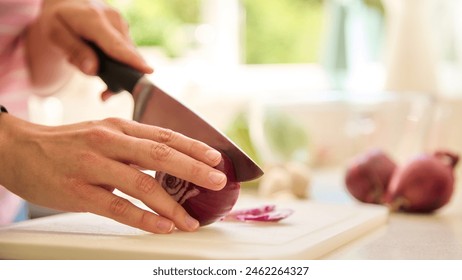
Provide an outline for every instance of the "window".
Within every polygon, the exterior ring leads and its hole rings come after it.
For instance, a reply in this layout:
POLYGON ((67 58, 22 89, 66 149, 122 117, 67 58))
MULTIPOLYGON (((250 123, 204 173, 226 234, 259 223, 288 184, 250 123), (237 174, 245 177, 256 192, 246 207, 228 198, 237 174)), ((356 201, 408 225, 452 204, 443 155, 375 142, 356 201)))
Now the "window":
MULTIPOLYGON (((324 12, 322 0, 204 0, 112 0, 108 2, 120 10, 129 23, 132 35, 136 43, 140 46, 160 46, 169 57, 179 57, 186 54, 188 50, 200 47, 204 39, 202 31, 208 31, 203 26, 208 25, 211 29, 213 38, 205 43, 210 43, 214 40, 220 40, 219 36, 232 36, 225 42, 217 43, 215 47, 220 48, 235 44, 238 48, 237 52, 239 62, 250 64, 299 63, 313 63, 319 61, 322 38, 324 12), (238 33, 233 35, 235 29, 238 33)), ((229 55, 205 45, 211 52, 217 52, 223 56, 229 55)))

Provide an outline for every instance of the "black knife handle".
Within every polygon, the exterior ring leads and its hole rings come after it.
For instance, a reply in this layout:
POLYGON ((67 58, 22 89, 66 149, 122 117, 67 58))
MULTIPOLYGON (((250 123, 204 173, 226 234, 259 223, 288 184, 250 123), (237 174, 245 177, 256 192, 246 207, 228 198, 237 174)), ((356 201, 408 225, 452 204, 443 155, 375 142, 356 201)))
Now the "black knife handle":
POLYGON ((104 53, 97 45, 89 41, 88 45, 89 44, 96 53, 98 57, 99 61, 99 68, 97 73, 100 78, 104 81, 110 91, 118 93, 125 90, 132 93, 134 88, 136 84, 143 75, 144 74, 140 72, 127 65, 117 61, 113 59, 104 53))

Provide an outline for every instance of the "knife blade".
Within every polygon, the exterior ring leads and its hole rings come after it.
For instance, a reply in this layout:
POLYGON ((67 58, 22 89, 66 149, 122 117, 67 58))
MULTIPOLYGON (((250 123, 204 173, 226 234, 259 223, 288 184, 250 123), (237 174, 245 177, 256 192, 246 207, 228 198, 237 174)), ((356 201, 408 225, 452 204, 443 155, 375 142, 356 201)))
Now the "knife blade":
POLYGON ((93 44, 90 44, 97 54, 100 62, 98 75, 105 83, 112 92, 117 93, 125 90, 131 93, 135 103, 133 119, 141 123, 170 129, 205 143, 214 148, 226 154, 232 161, 234 165, 236 174, 236 179, 240 182, 250 181, 258 178, 263 175, 262 169, 241 149, 231 140, 221 132, 192 110, 151 82, 145 75, 134 69, 107 56, 103 51, 93 44))

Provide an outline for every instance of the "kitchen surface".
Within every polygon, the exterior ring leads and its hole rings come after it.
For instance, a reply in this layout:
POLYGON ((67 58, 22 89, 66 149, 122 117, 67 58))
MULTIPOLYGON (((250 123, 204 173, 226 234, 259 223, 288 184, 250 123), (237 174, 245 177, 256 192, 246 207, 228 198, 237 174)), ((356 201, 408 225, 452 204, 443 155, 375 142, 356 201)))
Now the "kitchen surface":
POLYGON ((461 236, 462 226, 461 222, 462 198, 461 184, 459 180, 456 191, 450 204, 433 214, 398 213, 390 213, 388 217, 387 223, 377 228, 349 243, 323 256, 322 259, 341 259, 364 260, 368 259, 383 260, 443 260, 447 259, 458 260, 462 259, 462 245, 461 236))
POLYGON ((254 194, 243 194, 236 207, 237 209, 274 203, 278 208, 289 208, 295 211, 292 216, 277 223, 252 222, 248 223, 220 222, 205 227, 194 233, 177 232, 166 236, 155 236, 92 214, 62 214, 31 220, 0 230, 0 258, 7 259, 285 259, 356 260, 376 259, 381 260, 427 260, 462 259, 461 226, 461 204, 462 198, 460 187, 450 204, 440 211, 434 214, 389 213, 385 207, 360 204, 351 200, 341 187, 342 181, 339 170, 323 170, 313 177, 312 199, 304 201, 256 199, 254 194))
MULTIPOLYGON (((300 61, 288 55, 283 63, 262 57, 266 52, 277 57, 277 49, 253 49, 251 44, 246 45, 248 53, 244 53, 244 33, 248 41, 265 32, 250 27, 242 34, 245 7, 249 18, 257 11, 252 1, 221 1, 203 1, 203 22, 188 23, 171 33, 186 39, 179 43, 183 48, 166 49, 162 46, 140 46, 139 51, 155 71, 147 79, 193 110, 230 139, 266 172, 260 179, 242 183, 240 196, 233 210, 273 205, 293 213, 277 222, 253 221, 218 221, 191 233, 176 231, 168 235, 151 234, 90 213, 62 213, 30 204, 31 219, 0 228, 0 259, 143 259, 270 260, 462 260, 462 164, 457 157, 462 155, 462 43, 457 12, 462 10, 461 1, 408 0, 356 1, 313 1, 307 14, 314 28, 296 38, 298 43, 322 43, 320 48, 308 50, 311 58, 300 61), (433 155, 427 164, 438 164, 437 168, 412 173, 435 175, 446 188, 449 199, 437 207, 430 202, 425 206, 437 209, 428 213, 397 211, 398 207, 409 207, 409 198, 391 200, 391 185, 396 193, 403 184, 393 171, 402 170, 418 155, 433 155), (360 172, 355 188, 359 191, 370 188, 357 197, 350 188, 346 179, 351 167, 358 167, 373 150, 382 152, 392 160, 396 170, 371 164, 363 169, 375 176, 368 177, 360 172), (387 177, 384 190, 373 189, 387 177), (171 58, 173 50, 182 54, 171 58), (378 168, 375 174, 367 168, 378 168), (363 160, 353 165, 354 158, 363 160), (322 21, 324 12, 329 21, 322 21)), ((112 117, 132 119, 135 103, 130 93, 124 91, 103 102, 99 95, 106 87, 98 77, 91 77, 75 72, 66 85, 55 95, 48 97, 32 96, 29 100, 30 121, 51 126, 112 117)), ((417 191, 409 192, 414 199, 436 199, 442 194, 429 191, 425 183, 430 177, 412 182, 423 186, 417 191)), ((139 201, 117 190, 116 194, 128 199, 141 208, 146 207, 139 201)), ((118 4, 128 6, 130 1, 110 1, 118 4)), ((284 12, 296 14, 293 5, 284 12)), ((282 60, 285 53, 296 54, 296 50, 282 51, 282 60)), ((145 170, 152 176, 156 172, 145 170)), ((141 32, 135 28, 135 36, 141 32)))
POLYGON ((303 202, 272 202, 241 196, 236 208, 265 205, 264 203, 274 203, 277 209, 289 209, 294 212, 291 216, 279 222, 252 222, 222 221, 204 227, 193 233, 189 233, 178 231, 168 235, 153 235, 92 214, 62 214, 30 221, 5 230, 0 233, 1 258, 12 259, 235 259, 315 259, 385 223, 387 216, 387 210, 381 207, 363 206, 346 206, 329 203, 303 202))

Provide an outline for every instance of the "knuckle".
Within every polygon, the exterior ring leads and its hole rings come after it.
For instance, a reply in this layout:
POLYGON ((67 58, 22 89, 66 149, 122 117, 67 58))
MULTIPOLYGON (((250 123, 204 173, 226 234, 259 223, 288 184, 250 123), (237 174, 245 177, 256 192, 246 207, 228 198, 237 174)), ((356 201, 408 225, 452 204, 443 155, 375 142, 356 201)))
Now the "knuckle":
POLYGON ((49 25, 44 31, 46 35, 54 44, 58 44, 61 40, 61 28, 56 24, 51 24, 53 25, 49 25))
POLYGON ((173 152, 173 150, 168 146, 162 143, 154 143, 156 144, 152 144, 151 151, 151 157, 156 160, 168 160, 171 156, 173 152))
POLYGON ((175 138, 175 134, 172 130, 168 129, 161 128, 158 134, 159 142, 164 143, 171 143, 175 138))
POLYGON ((191 176, 194 178, 198 177, 202 172, 203 166, 200 162, 196 161, 194 161, 194 162, 190 167, 189 171, 191 176))
MULTIPOLYGON (((87 52, 84 48, 81 48, 80 44, 66 44, 66 46, 63 46, 65 54, 67 57, 68 61, 78 67, 79 66, 81 65, 85 58, 86 57, 88 57, 87 52)), ((56 38, 55 42, 59 45, 60 43, 61 45, 61 38, 56 38)))
POLYGON ((151 195, 155 193, 157 189, 157 186, 154 179, 148 175, 141 173, 136 177, 135 181, 135 185, 136 189, 140 191, 142 194, 151 195))
POLYGON ((98 7, 93 5, 88 5, 86 8, 86 14, 88 17, 88 19, 93 19, 100 20, 104 15, 103 11, 98 7))
POLYGON ((139 217, 138 223, 138 227, 142 227, 144 225, 149 224, 151 220, 150 217, 152 214, 147 211, 143 211, 140 218, 139 217))
POLYGON ((105 128, 100 126, 96 126, 89 129, 88 128, 87 134, 87 138, 91 145, 92 144, 105 144, 109 142, 113 137, 112 133, 111 133, 105 128))
POLYGON ((66 205, 66 210, 74 212, 89 212, 89 207, 87 203, 81 203, 84 201, 90 201, 91 197, 88 186, 85 182, 74 177, 67 177, 63 179, 62 184, 64 186, 66 186, 66 191, 74 197, 74 203, 66 205))
POLYGON ((179 203, 175 202, 173 203, 164 209, 164 211, 162 211, 162 216, 172 220, 176 220, 181 219, 183 218, 186 212, 186 211, 179 203))
POLYGON ((107 6, 104 8, 104 12, 107 16, 109 18, 116 20, 123 21, 123 18, 117 9, 114 8, 109 6, 107 6))
POLYGON ((127 21, 126 21, 122 19, 120 21, 120 26, 125 33, 129 33, 129 29, 130 27, 127 21))
POLYGON ((121 39, 121 38, 116 36, 109 39, 111 41, 109 45, 107 47, 108 54, 118 54, 119 56, 124 53, 125 53, 127 46, 126 42, 121 39))
POLYGON ((119 197, 115 197, 114 199, 113 197, 110 203, 109 208, 110 213, 115 216, 125 216, 127 213, 129 208, 129 204, 131 204, 126 199, 119 197))
POLYGON ((126 125, 127 121, 119 118, 112 117, 104 119, 104 122, 110 125, 117 127, 124 127, 122 126, 126 125))
POLYGON ((99 159, 97 155, 91 152, 87 151, 83 151, 79 154, 78 159, 78 163, 82 165, 95 166, 98 164, 99 159))
POLYGON ((175 203, 171 209, 170 215, 172 218, 177 217, 183 217, 185 212, 184 208, 179 204, 177 203, 175 203))
POLYGON ((198 151, 202 151, 204 150, 203 147, 202 143, 194 140, 190 145, 189 147, 191 155, 192 154, 193 154, 197 152, 198 151))

